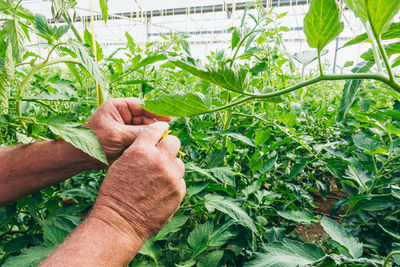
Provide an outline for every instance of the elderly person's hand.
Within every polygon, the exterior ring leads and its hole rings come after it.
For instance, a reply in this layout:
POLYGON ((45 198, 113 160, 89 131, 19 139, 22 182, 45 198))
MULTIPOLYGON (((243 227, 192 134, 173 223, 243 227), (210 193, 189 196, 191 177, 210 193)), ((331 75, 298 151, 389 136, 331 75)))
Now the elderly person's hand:
POLYGON ((159 231, 169 220, 177 210, 186 192, 186 186, 183 179, 184 171, 184 164, 177 156, 180 146, 179 139, 173 136, 162 138, 168 129, 168 124, 164 122, 157 122, 141 129, 132 145, 124 151, 122 156, 111 166, 100 189, 98 197, 93 210, 86 220, 59 248, 55 250, 41 266, 126 266, 136 254, 147 239, 159 231))
POLYGON ((170 122, 171 118, 163 116, 158 116, 147 111, 142 108, 137 98, 123 98, 119 99, 110 99, 103 103, 99 108, 89 119, 86 126, 93 130, 98 138, 108 159, 112 162, 118 158, 126 148, 132 144, 138 135, 143 125, 148 125, 158 121, 170 122))

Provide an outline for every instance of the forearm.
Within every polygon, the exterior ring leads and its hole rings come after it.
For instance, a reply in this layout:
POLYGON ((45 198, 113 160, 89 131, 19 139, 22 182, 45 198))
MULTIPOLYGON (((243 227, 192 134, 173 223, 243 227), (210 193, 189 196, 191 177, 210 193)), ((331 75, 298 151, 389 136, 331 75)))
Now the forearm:
POLYGON ((115 228, 116 224, 114 225, 98 218, 89 216, 89 218, 84 222, 40 265, 41 267, 54 266, 76 266, 95 267, 127 266, 140 249, 144 242, 136 236, 128 235, 115 228))
POLYGON ((19 199, 29 194, 64 180, 86 169, 92 169, 101 168, 101 164, 97 161, 65 141, 61 140, 50 140, 52 141, 39 142, 28 145, 22 145, 0 149, 0 207, 6 204, 19 199))

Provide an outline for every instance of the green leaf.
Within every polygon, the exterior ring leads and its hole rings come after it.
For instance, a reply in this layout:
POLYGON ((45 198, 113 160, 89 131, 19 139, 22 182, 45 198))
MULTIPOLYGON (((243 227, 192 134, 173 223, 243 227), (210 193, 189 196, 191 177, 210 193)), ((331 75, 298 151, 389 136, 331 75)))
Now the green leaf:
POLYGON ((160 115, 178 117, 188 117, 197 115, 207 113, 211 111, 210 106, 210 102, 207 97, 200 93, 196 92, 195 93, 175 94, 168 95, 159 97, 158 99, 152 100, 144 100, 143 108, 152 113, 160 115))
POLYGON ((152 239, 148 239, 142 247, 138 253, 144 255, 151 257, 152 259, 156 259, 160 256, 161 252, 161 249, 159 245, 155 243, 154 243, 152 239))
POLYGON ((353 138, 354 144, 359 148, 363 150, 371 153, 377 150, 379 146, 379 143, 374 140, 373 139, 368 137, 364 134, 357 134, 353 136, 353 138))
POLYGON ((239 30, 235 28, 232 32, 231 48, 233 49, 236 48, 240 41, 240 35, 239 30))
POLYGON ((254 260, 245 264, 244 267, 292 267, 303 266, 314 262, 320 259, 325 256, 323 249, 313 244, 304 243, 288 239, 285 239, 281 242, 275 242, 271 244, 265 245, 264 243, 264 253, 257 253, 254 260))
POLYGON ((50 130, 55 134, 59 136, 66 141, 89 155, 94 158, 106 164, 108 164, 106 157, 98 140, 91 130, 87 129, 89 128, 81 127, 79 124, 67 122, 63 119, 63 116, 58 116, 47 121, 50 130))
POLYGON ((4 207, 0 207, 0 229, 1 229, 9 223, 17 209, 15 204, 14 204, 4 207))
POLYGON ((163 240, 165 240, 169 234, 178 232, 183 226, 186 223, 189 218, 189 216, 174 216, 168 223, 167 225, 160 230, 158 234, 154 237, 154 241, 163 240))
MULTIPOLYGON (((297 53, 295 53, 292 57, 305 67, 312 63, 313 61, 317 60, 318 56, 318 52, 317 52, 314 50, 307 50, 297 53)), ((322 50, 321 52, 321 56, 322 56, 328 53, 328 50, 322 50)))
POLYGON ((62 243, 64 239, 68 236, 69 233, 79 225, 81 218, 76 215, 77 211, 74 207, 65 207, 61 208, 58 208, 51 211, 44 222, 43 227, 43 238, 45 246, 53 247, 57 246, 62 243))
POLYGON ((263 145, 271 136, 271 133, 269 131, 265 130, 256 130, 255 133, 255 138, 254 145, 257 146, 263 145))
POLYGON ((206 223, 198 225, 189 235, 187 239, 189 245, 193 250, 195 255, 196 254, 203 250, 207 247, 207 242, 208 244, 209 237, 212 233, 214 228, 212 221, 207 221, 206 223))
POLYGON ((38 266, 40 262, 41 262, 51 253, 54 248, 48 247, 31 247, 31 248, 21 251, 23 252, 19 255, 14 257, 9 257, 4 264, 3 267, 22 267, 20 266, 29 267, 34 267, 38 266))
POLYGON ((249 86, 250 78, 249 71, 245 69, 237 67, 236 65, 230 66, 230 64, 224 61, 219 61, 216 67, 205 67, 201 66, 199 62, 196 62, 191 58, 179 60, 178 59, 170 58, 169 61, 176 66, 202 79, 213 83, 225 89, 240 93, 244 92, 249 86))
POLYGON ((359 44, 367 40, 369 40, 369 37, 367 33, 363 33, 365 34, 362 34, 358 36, 344 44, 342 48, 343 48, 354 45, 359 44))
POLYGON ((309 211, 305 210, 301 211, 277 211, 278 215, 288 220, 289 220, 300 223, 311 223, 315 221, 315 219, 313 213, 309 211))
MULTIPOLYGON (((337 119, 339 120, 337 121, 343 121, 346 114, 348 110, 353 103, 357 95, 359 89, 362 84, 363 80, 352 80, 346 82, 344 87, 340 105, 337 119)), ((351 71, 354 73, 361 73, 366 72, 370 70, 374 64, 373 62, 361 62, 351 71)))
POLYGON ((0 115, 3 113, 7 113, 9 93, 10 91, 10 82, 14 80, 15 79, 14 74, 15 71, 14 66, 12 47, 11 43, 8 43, 5 56, 3 68, 1 72, 2 74, 0 77, 0 115))
POLYGON ((202 256, 197 264, 197 267, 216 267, 221 266, 220 263, 224 254, 224 251, 220 250, 216 251, 214 251, 202 256))
POLYGON ((105 24, 106 22, 107 24, 108 16, 108 0, 99 0, 100 10, 101 8, 102 16, 105 24))
POLYGON ((374 33, 376 33, 379 37, 383 33, 388 25, 394 17, 400 10, 400 1, 396 0, 344 0, 345 4, 351 9, 355 12, 356 16, 357 16, 365 23, 369 22, 374 33))
POLYGON ((92 51, 86 46, 74 40, 70 40, 68 43, 70 44, 71 48, 78 57, 80 60, 83 66, 91 75, 96 82, 105 90, 108 88, 107 82, 102 72, 94 60, 92 51))
POLYGON ((331 267, 335 266, 348 267, 379 267, 382 265, 376 263, 372 260, 364 258, 358 259, 350 259, 343 255, 330 254, 325 256, 319 260, 314 262, 311 264, 304 265, 304 267, 331 267))
POLYGON ((13 55, 15 58, 19 59, 21 54, 24 49, 25 34, 18 20, 16 19, 9 19, 4 22, 2 32, 4 37, 6 41, 12 45, 12 49, 13 55))
MULTIPOLYGON (((400 53, 400 42, 396 42, 396 43, 389 44, 384 46, 384 48, 389 58, 390 57, 400 53)), ((375 60, 372 49, 369 49, 369 50, 361 55, 361 58, 368 61, 375 61, 375 60)))
POLYGON ((358 239, 350 235, 350 234, 345 228, 329 218, 324 216, 321 222, 321 226, 323 227, 325 231, 332 239, 334 241, 349 253, 354 259, 360 258, 363 252, 363 244, 358 241, 358 239))
POLYGON ((246 212, 235 202, 230 199, 217 195, 208 194, 204 197, 206 201, 205 206, 210 212, 215 209, 220 211, 226 214, 236 221, 240 224, 249 229, 256 234, 258 233, 257 229, 252 220, 246 212))
POLYGON ((304 20, 304 30, 308 43, 311 48, 317 48, 319 53, 321 53, 322 49, 328 44, 332 41, 343 31, 344 27, 343 22, 340 22, 340 13, 339 9, 335 0, 312 0, 310 4, 310 8, 304 20))
POLYGON ((243 143, 249 146, 250 146, 254 147, 255 145, 249 138, 241 134, 235 133, 221 133, 221 136, 227 136, 242 142, 243 143))
POLYGON ((45 16, 41 14, 35 14, 34 21, 35 19, 36 28, 40 34, 42 34, 46 36, 52 36, 54 32, 53 28, 49 25, 45 16))

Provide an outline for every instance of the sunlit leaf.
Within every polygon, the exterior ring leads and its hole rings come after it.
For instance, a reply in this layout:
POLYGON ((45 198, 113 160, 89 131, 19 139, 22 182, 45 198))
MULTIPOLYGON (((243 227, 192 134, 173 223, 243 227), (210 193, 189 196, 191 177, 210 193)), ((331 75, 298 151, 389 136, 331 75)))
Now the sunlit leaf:
POLYGON ((219 61, 215 67, 207 67, 201 66, 199 62, 197 62, 190 58, 181 60, 173 58, 170 58, 169 61, 178 67, 200 78, 211 82, 225 89, 240 93, 245 91, 248 88, 249 84, 250 75, 248 70, 239 67, 235 65, 232 66, 228 63, 224 61, 219 61))
POLYGON ((304 31, 307 38, 307 42, 311 48, 317 48, 318 52, 321 53, 322 49, 328 44, 332 41, 342 32, 344 28, 344 24, 340 20, 340 13, 339 9, 335 0, 312 0, 310 3, 310 8, 304 20, 304 31))
POLYGON ((354 11, 356 15, 365 23, 369 22, 374 33, 380 36, 386 29, 388 25, 400 9, 400 1, 396 0, 344 0, 345 4, 352 10, 354 11))
POLYGON ((144 100, 144 103, 142 105, 144 109, 155 114, 167 116, 178 117, 188 117, 206 113, 210 112, 211 110, 208 98, 202 94, 195 92, 197 93, 174 94, 162 96, 157 99, 153 100, 144 100))
POLYGON ((99 0, 100 10, 101 8, 102 16, 105 24, 106 22, 107 24, 108 16, 108 0, 99 0))
POLYGON ((10 82, 14 80, 14 71, 15 73, 14 65, 12 47, 11 43, 8 43, 4 61, 3 69, 2 69, 0 77, 0 114, 5 113, 7 113, 8 103, 9 94, 10 90, 10 82))
POLYGON ((75 123, 69 123, 64 120, 61 116, 50 119, 47 121, 50 130, 55 134, 59 136, 79 149, 91 156, 106 164, 108 164, 106 157, 99 142, 97 138, 92 131, 75 123))

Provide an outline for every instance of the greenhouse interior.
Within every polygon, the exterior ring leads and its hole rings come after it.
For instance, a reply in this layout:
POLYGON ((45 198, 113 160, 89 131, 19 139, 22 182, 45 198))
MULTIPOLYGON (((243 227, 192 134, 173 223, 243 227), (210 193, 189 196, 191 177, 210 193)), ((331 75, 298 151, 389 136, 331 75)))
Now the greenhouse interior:
POLYGON ((334 266, 351 267, 400 266, 400 0, 394 0, 77 0, 0 0, 0 267, 69 266, 261 267, 334 266))

